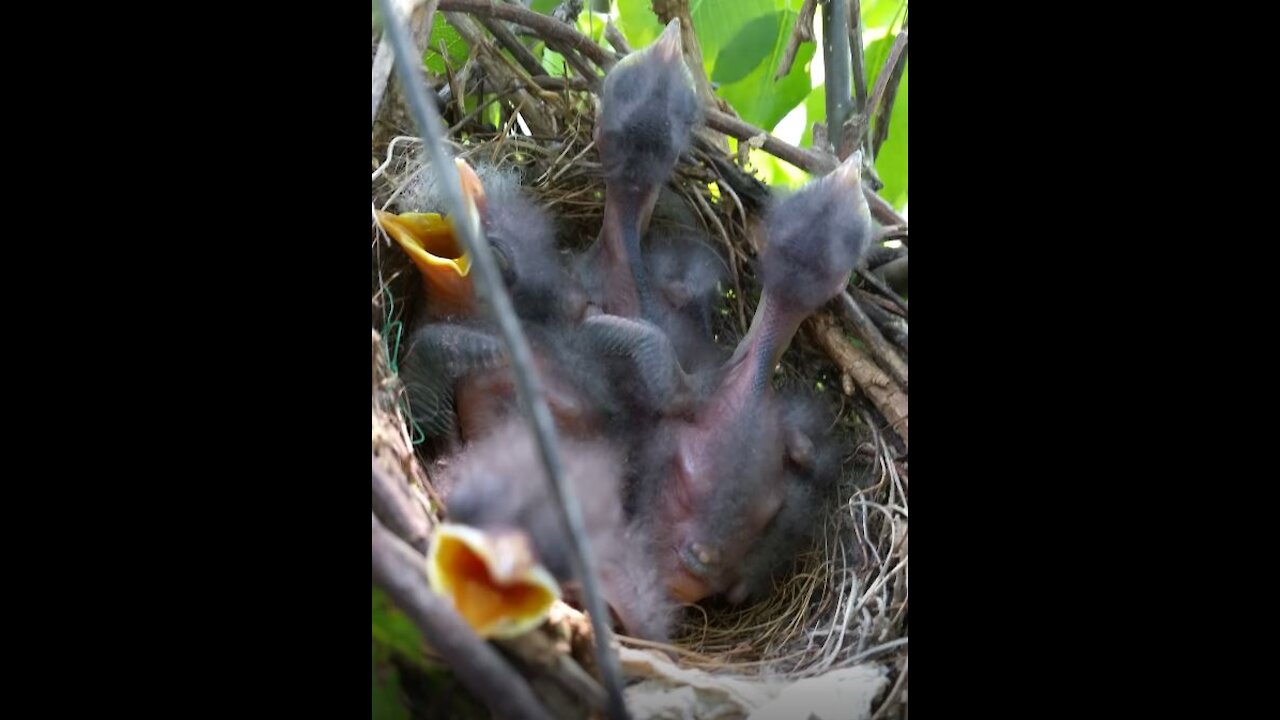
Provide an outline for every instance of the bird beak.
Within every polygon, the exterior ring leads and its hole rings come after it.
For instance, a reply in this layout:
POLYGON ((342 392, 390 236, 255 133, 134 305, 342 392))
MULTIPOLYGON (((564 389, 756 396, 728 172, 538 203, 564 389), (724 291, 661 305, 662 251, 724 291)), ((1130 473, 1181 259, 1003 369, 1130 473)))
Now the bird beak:
POLYGON ((673 18, 667 25, 660 37, 655 41, 652 47, 654 52, 664 60, 669 61, 680 57, 682 49, 680 25, 679 19, 673 18))
MULTIPOLYGON (((469 275, 471 260, 455 230, 452 219, 433 213, 404 213, 397 215, 379 210, 375 212, 380 225, 404 250, 421 273, 430 302, 437 308, 462 312, 472 306, 473 290, 469 275)), ((459 173, 464 201, 476 227, 480 227, 479 219, 486 205, 484 190, 476 174, 464 160, 456 158, 455 163, 459 173)))
POLYGON ((527 537, 522 533, 493 533, 462 525, 446 523, 437 527, 428 550, 427 563, 428 580, 434 591, 448 599, 465 622, 482 638, 511 638, 535 629, 543 623, 551 607, 561 596, 561 589, 550 573, 535 560, 527 537))

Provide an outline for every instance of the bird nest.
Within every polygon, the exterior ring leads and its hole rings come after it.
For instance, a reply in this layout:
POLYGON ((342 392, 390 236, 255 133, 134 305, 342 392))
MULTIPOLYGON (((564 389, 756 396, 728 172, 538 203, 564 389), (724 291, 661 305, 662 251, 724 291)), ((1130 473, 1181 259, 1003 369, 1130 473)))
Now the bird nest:
MULTIPOLYGON (((866 707, 877 707, 876 718, 904 714, 907 647, 907 479, 890 426, 863 389, 855 384, 811 318, 785 355, 775 381, 781 386, 804 386, 831 402, 847 452, 837 498, 827 506, 814 547, 796 558, 793 569, 765 600, 742 607, 711 600, 687 608, 670 646, 619 636, 627 678, 664 676, 667 688, 698 685, 695 680, 760 683, 773 687, 853 669, 866 674, 866 707)), ((602 171, 592 140, 595 106, 587 92, 562 88, 554 121, 558 131, 554 138, 527 134, 515 114, 505 114, 499 127, 484 123, 475 112, 461 119, 447 117, 451 151, 476 167, 494 167, 517 177, 526 192, 556 217, 559 246, 568 254, 583 248, 598 234, 603 215, 602 171)), ((374 222, 371 229, 375 455, 409 481, 434 522, 447 517, 447 508, 432 486, 432 461, 421 445, 395 374, 419 284, 414 266, 374 222)), ((715 146, 701 143, 685 154, 668 186, 694 210, 704 236, 717 242, 730 270, 716 340, 731 348, 746 331, 760 294, 753 263, 761 246, 762 197, 744 198, 754 180, 726 150, 714 158, 715 146)), ((402 125, 402 135, 374 137, 372 205, 392 212, 421 211, 434 177, 419 140, 402 125)))

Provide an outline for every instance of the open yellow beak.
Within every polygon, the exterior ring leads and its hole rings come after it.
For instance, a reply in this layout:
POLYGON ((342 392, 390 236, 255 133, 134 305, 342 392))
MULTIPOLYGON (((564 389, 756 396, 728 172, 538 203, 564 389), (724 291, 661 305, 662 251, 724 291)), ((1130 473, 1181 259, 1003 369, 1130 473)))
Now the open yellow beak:
POLYGON ((511 638, 533 630, 544 622, 551 607, 561 596, 561 589, 549 572, 536 562, 526 537, 521 533, 491 534, 465 525, 446 523, 437 527, 428 550, 427 563, 428 580, 434 591, 449 599, 459 614, 478 635, 484 638, 511 638))
MULTIPOLYGON (((470 276, 471 259, 455 232, 452 219, 433 213, 403 213, 398 215, 376 210, 377 219, 387 234, 401 246, 421 273, 430 304, 436 310, 446 313, 458 313, 470 311, 474 300, 470 276)), ((463 159, 456 159, 465 202, 474 219, 478 219, 485 206, 484 190, 472 168, 463 159)))

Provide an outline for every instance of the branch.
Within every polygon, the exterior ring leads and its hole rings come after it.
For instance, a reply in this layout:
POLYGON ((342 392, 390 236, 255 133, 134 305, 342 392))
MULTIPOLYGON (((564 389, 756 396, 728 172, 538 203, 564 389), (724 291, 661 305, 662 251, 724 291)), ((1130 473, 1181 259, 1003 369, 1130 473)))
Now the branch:
POLYGON ((463 12, 473 15, 491 17, 516 23, 531 29, 546 41, 555 41, 577 50, 598 66, 606 70, 616 63, 616 58, 605 49, 571 27, 552 18, 517 5, 494 2, 490 0, 439 0, 441 11, 463 12))
POLYGON ((801 42, 810 42, 814 41, 813 30, 813 23, 816 6, 816 0, 804 0, 799 12, 796 23, 790 36, 777 72, 774 77, 775 82, 790 73, 798 49, 801 42))
POLYGON ((898 293, 906 293, 908 282, 908 262, 909 256, 903 256, 887 263, 872 272, 877 275, 898 293))
POLYGON ((489 31, 500 44, 510 52, 515 60, 533 77, 547 74, 545 69, 533 54, 506 26, 490 17, 477 16, 477 20, 489 31))
POLYGON ((908 29, 904 26, 899 32, 884 65, 877 78, 876 84, 867 105, 867 109, 859 119, 858 127, 860 133, 865 132, 869 125, 869 119, 876 111, 891 77, 906 47, 908 39, 908 29))
POLYGON ((607 22, 605 29, 605 37, 619 55, 626 55, 631 53, 632 51, 625 38, 611 20, 607 22))
POLYGON ((879 298, 854 287, 851 292, 855 295, 858 305, 881 331, 887 339, 899 347, 905 352, 909 352, 908 345, 908 323, 903 318, 888 311, 880 303, 879 298))
POLYGON ((908 436, 907 410, 908 406, 907 396, 900 390, 890 377, 877 367, 875 363, 846 339, 838 324, 830 314, 824 312, 808 319, 805 324, 815 344, 824 349, 835 364, 860 387, 872 403, 888 422, 892 430, 907 444, 908 436))
POLYGON ((372 508, 375 516, 380 517, 390 531, 403 540, 424 556, 428 549, 429 525, 419 506, 415 505, 408 494, 404 484, 391 477, 379 464, 375 458, 372 462, 372 508))
POLYGON ((848 33, 840 30, 849 26, 849 13, 848 0, 825 0, 823 7, 823 54, 825 73, 825 93, 828 136, 831 146, 842 160, 851 154, 857 143, 844 144, 844 124, 851 114, 850 54, 848 33))
POLYGON ((552 419, 539 378, 534 371, 530 347, 513 309, 511 299, 504 287, 492 248, 463 202, 460 177, 453 168, 441 137, 442 125, 438 112, 428 100, 421 63, 415 63, 405 25, 391 8, 391 0, 379 0, 397 57, 398 71, 414 118, 441 183, 450 213, 465 249, 472 257, 477 278, 476 289, 483 306, 490 308, 498 324, 515 378, 516 389, 522 413, 534 432, 551 490, 571 541, 573 568, 582 585, 588 613, 592 622, 597 662, 609 696, 609 715, 616 720, 628 717, 622 694, 621 672, 611 646, 610 614, 602 599, 594 556, 585 532, 581 509, 576 498, 567 488, 552 419))
POLYGON ((898 355, 861 307, 846 290, 839 295, 838 302, 841 314, 853 326, 856 333, 862 338, 881 367, 885 369, 906 392, 908 385, 908 366, 898 355))
POLYGON ((372 522, 372 581, 384 589, 395 604, 408 615, 421 632, 425 641, 445 659, 462 684, 497 716, 517 720, 552 720, 521 676, 503 660, 497 650, 477 636, 445 601, 429 589, 424 570, 426 559, 393 535, 373 515, 372 522))
MULTIPOLYGON (((903 47, 900 61, 895 64, 876 119, 875 130, 872 143, 876 155, 888 136, 890 119, 896 95, 906 68, 908 47, 903 47)), ((904 33, 906 28, 906 22, 904 18, 904 33)))
POLYGON ((876 274, 860 268, 858 271, 858 275, 902 310, 904 314, 908 314, 908 306, 907 301, 900 296, 891 288, 876 274))
POLYGON ((855 110, 860 115, 865 111, 867 98, 866 76, 864 64, 865 60, 864 53, 860 0, 851 0, 851 5, 849 34, 853 81, 855 94, 855 110))
POLYGON ((445 12, 445 16, 471 49, 475 60, 481 65, 489 79, 499 85, 516 85, 514 92, 515 102, 533 133, 542 136, 554 136, 556 132, 554 123, 545 116, 541 103, 524 88, 538 89, 535 82, 519 68, 511 65, 488 41, 472 19, 461 14, 445 12))
MULTIPOLYGON (((749 141, 762 135, 761 149, 815 176, 824 175, 837 167, 837 162, 832 156, 792 145, 781 140, 769 133, 729 114, 708 108, 705 113, 705 121, 708 126, 741 141, 749 141)), ((906 226, 906 220, 893 210, 892 206, 864 184, 863 191, 874 217, 883 225, 897 225, 906 226)))
POLYGON ((800 169, 815 175, 823 175, 835 169, 838 164, 833 157, 795 146, 780 140, 771 134, 736 117, 709 107, 705 112, 705 122, 711 128, 742 141, 747 141, 763 136, 760 148, 800 169))

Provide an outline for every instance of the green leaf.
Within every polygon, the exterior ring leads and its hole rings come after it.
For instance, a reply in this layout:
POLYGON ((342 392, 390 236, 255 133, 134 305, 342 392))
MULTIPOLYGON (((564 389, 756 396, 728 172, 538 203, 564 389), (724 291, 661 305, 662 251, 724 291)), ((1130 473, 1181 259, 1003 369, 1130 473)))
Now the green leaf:
POLYGON ((566 77, 568 74, 568 67, 567 62, 561 54, 554 51, 547 47, 543 53, 541 60, 542 67, 553 77, 566 77))
POLYGON ((383 592, 377 588, 373 588, 372 599, 372 636, 374 641, 392 650, 405 659, 424 668, 428 667, 423 652, 423 642, 416 626, 399 609, 395 607, 383 592))
POLYGON ((892 22, 900 16, 900 11, 907 0, 861 0, 861 14, 864 32, 887 30, 892 22))
POLYGON ((530 7, 533 11, 544 14, 549 14, 560 4, 561 0, 533 0, 530 7))
POLYGON ((618 0, 618 17, 616 24, 633 49, 643 48, 652 43, 662 31, 663 27, 654 13, 648 0, 618 0))
POLYGON ((429 41, 429 47, 424 52, 424 63, 428 71, 436 75, 443 75, 446 71, 445 57, 440 54, 440 42, 444 41, 449 60, 449 64, 456 69, 467 59, 469 52, 468 47, 456 30, 441 16, 432 25, 432 30, 429 41))
POLYGON ((813 88, 805 100, 806 111, 807 115, 805 129, 799 144, 804 147, 813 148, 813 123, 825 123, 825 84, 813 88))
POLYGON ((907 186, 908 110, 908 85, 909 65, 903 71, 889 123, 889 132, 875 160, 876 171, 885 186, 878 193, 900 211, 908 200, 907 186))
POLYGON ((409 714, 401 697, 399 672, 388 660, 388 651, 374 642, 372 665, 372 720, 409 720, 409 714))
POLYGON ((713 82, 724 84, 734 83, 743 79, 769 56, 784 16, 783 11, 759 16, 745 24, 732 39, 720 51, 716 58, 715 65, 710 77, 713 82))
POLYGON ((770 57, 741 81, 721 86, 718 95, 729 102, 744 120, 771 131, 782 118, 805 99, 811 92, 810 84, 809 63, 814 60, 815 44, 802 45, 797 52, 790 72, 780 80, 774 81, 773 77, 781 61, 788 35, 795 20, 795 13, 786 10, 787 19, 781 26, 770 57))

